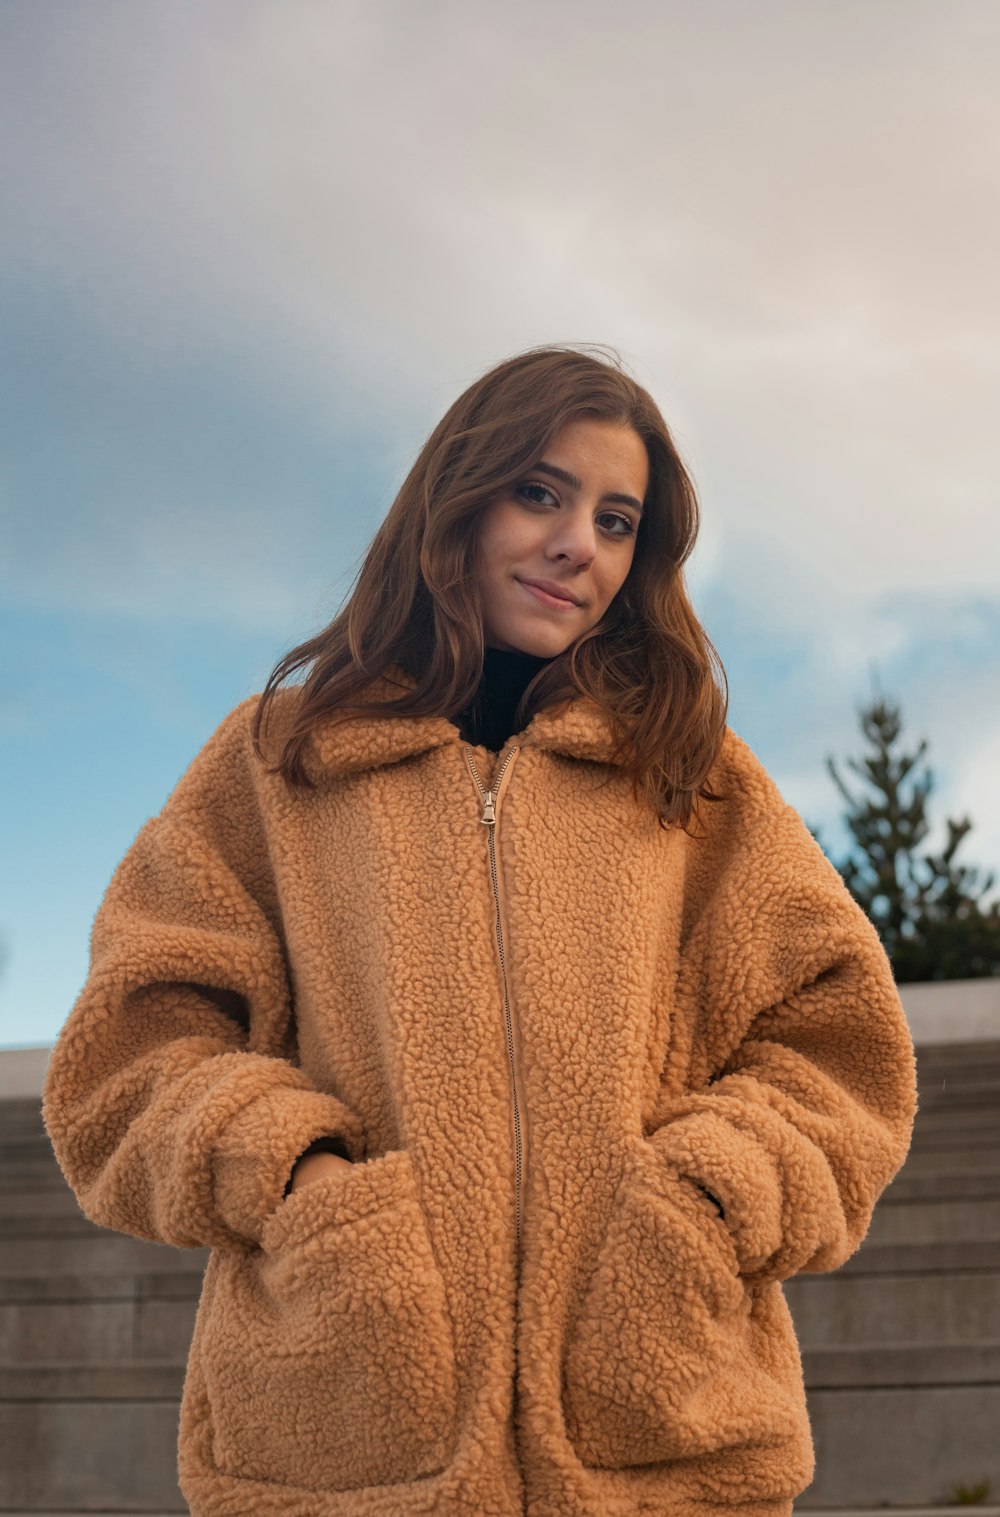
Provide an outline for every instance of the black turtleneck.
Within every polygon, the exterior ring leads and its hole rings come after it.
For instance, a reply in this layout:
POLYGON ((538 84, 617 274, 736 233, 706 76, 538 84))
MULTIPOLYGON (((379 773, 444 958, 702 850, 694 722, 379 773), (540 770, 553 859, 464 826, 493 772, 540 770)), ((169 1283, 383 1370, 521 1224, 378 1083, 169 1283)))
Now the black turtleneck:
POLYGON ((514 714, 525 689, 538 670, 550 661, 547 657, 538 656, 518 650, 504 650, 487 646, 484 651, 483 673, 476 694, 467 708, 454 719, 464 740, 498 753, 513 733, 514 714))

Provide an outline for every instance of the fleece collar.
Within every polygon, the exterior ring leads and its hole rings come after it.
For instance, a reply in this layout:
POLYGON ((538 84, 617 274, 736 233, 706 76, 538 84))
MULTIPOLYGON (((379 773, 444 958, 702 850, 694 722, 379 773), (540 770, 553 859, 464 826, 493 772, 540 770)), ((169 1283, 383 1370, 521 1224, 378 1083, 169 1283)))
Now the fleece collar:
MULTIPOLYGON (((332 717, 312 730, 302 756, 309 777, 315 781, 340 774, 386 765, 447 744, 464 742, 459 727, 450 719, 435 716, 395 717, 389 720, 373 715, 360 715, 346 720, 332 717)), ((579 694, 557 705, 536 713, 517 740, 519 746, 531 746, 586 760, 613 763, 610 720, 597 703, 579 694)), ((399 697, 399 683, 413 690, 418 682, 397 664, 370 686, 365 699, 386 701, 399 697)))

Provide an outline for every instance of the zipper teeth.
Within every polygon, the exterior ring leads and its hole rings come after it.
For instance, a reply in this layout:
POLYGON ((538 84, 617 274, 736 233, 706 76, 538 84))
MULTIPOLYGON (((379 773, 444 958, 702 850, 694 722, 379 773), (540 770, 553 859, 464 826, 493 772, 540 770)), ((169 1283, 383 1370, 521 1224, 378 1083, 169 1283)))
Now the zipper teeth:
POLYGON ((497 920, 496 927, 504 987, 505 1015, 509 1060, 511 1065, 513 1110, 516 1146, 515 1154, 516 1180, 515 1238, 518 1251, 520 1247, 520 1211, 522 1176, 522 1147, 520 1117, 514 1075, 515 1058, 509 997, 506 974, 502 929, 500 913, 495 851, 495 833, 491 827, 489 838, 491 865, 495 897, 497 904, 497 920))
POLYGON ((508 750, 494 776, 489 790, 484 790, 472 757, 471 749, 467 746, 465 750, 467 762, 484 803, 482 822, 490 827, 489 842, 491 872, 496 910, 496 930, 504 991, 505 1020, 509 1062, 511 1070, 511 1081, 515 1138, 515 1163, 516 1177, 515 1200, 515 1242, 518 1260, 520 1256, 520 1229, 522 1174, 522 1143, 520 1115, 517 1097, 514 1044, 509 994, 506 974, 495 847, 495 823, 494 800, 506 768, 518 750, 515 745, 508 750))

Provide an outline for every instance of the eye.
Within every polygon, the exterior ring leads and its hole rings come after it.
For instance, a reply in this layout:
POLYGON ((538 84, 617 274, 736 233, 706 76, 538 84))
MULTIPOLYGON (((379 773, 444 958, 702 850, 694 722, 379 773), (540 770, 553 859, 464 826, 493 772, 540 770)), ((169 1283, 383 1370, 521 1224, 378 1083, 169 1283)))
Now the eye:
MULTIPOLYGON (((539 505, 546 504, 532 497, 529 492, 535 491, 549 496, 551 500, 558 504, 555 496, 549 487, 539 482, 526 482, 515 486, 515 493, 527 498, 533 504, 539 505)), ((615 512, 602 512, 602 517, 621 524, 624 530, 609 532, 610 537, 624 540, 634 535, 635 530, 630 518, 615 512)))
POLYGON ((534 482, 517 485, 515 493, 538 491, 548 495, 554 499, 553 492, 546 486, 540 483, 534 482))
POLYGON ((624 539, 634 535, 634 528, 630 519, 617 513, 602 513, 614 521, 622 524, 625 530, 621 532, 617 532, 610 534, 614 537, 624 539))

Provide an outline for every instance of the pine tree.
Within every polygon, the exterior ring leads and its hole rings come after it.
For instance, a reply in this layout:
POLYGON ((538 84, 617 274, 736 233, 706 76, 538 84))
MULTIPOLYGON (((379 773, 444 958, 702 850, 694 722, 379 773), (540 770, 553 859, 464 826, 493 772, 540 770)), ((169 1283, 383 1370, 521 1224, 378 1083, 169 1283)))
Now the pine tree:
POLYGON ((969 817, 947 820, 948 840, 939 854, 916 852, 930 830, 927 805, 935 780, 924 760, 928 746, 925 738, 908 752, 902 744, 903 724, 899 706, 879 695, 859 712, 860 726, 871 750, 860 759, 847 759, 848 767, 866 784, 869 793, 856 796, 845 784, 832 757, 827 757, 827 769, 848 806, 843 819, 854 842, 851 851, 837 866, 850 891, 875 924, 899 982, 980 977, 1000 974, 1000 900, 986 902, 995 876, 955 862, 956 851, 973 826, 969 817))

